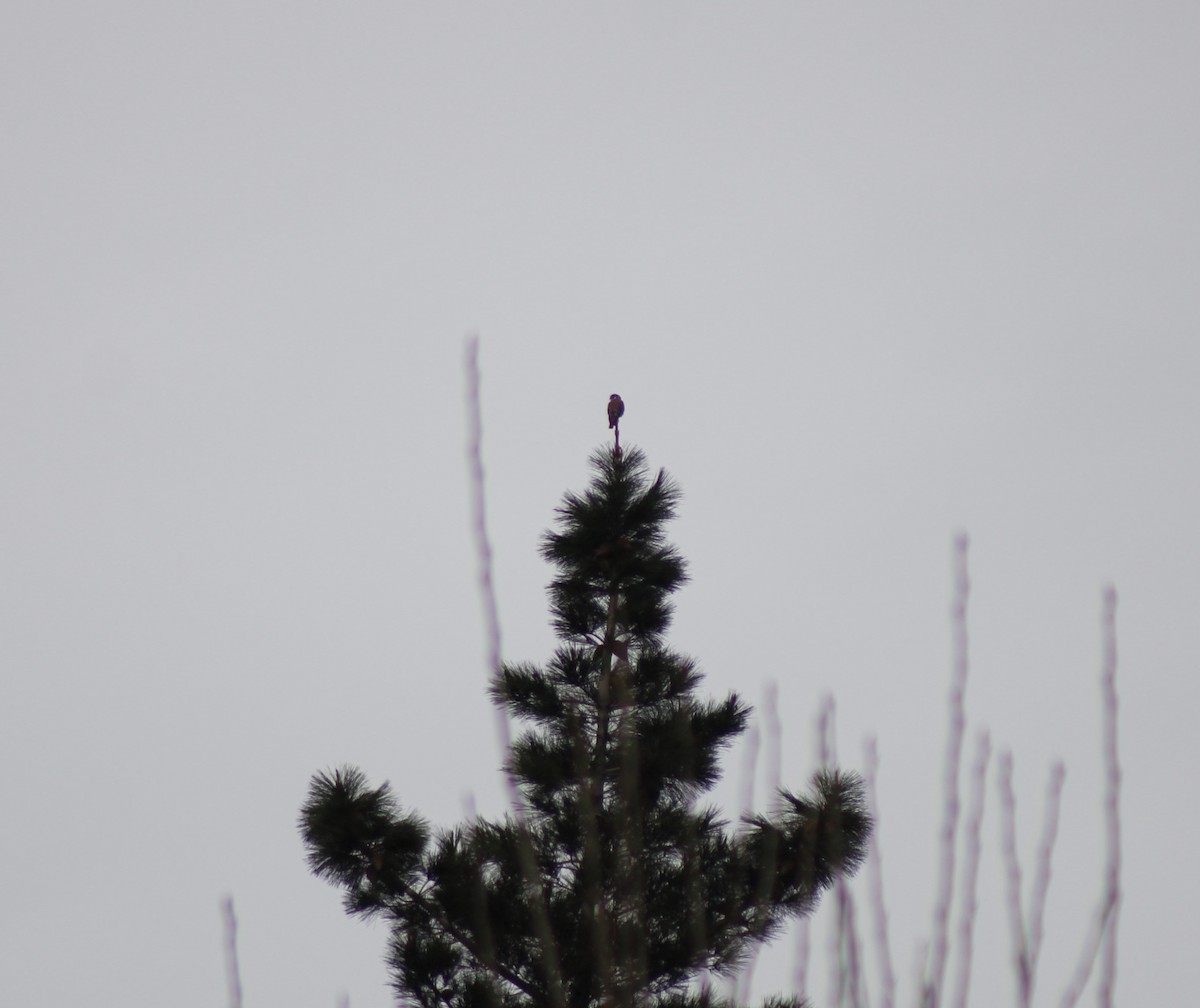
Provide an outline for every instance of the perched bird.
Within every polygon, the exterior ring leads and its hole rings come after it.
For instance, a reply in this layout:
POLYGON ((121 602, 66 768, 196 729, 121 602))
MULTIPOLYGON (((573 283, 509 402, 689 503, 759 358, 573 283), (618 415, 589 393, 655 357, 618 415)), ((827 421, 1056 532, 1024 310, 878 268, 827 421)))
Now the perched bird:
POLYGON ((619 395, 615 393, 611 395, 607 405, 607 410, 610 429, 617 427, 620 417, 624 414, 625 408, 623 401, 619 395))

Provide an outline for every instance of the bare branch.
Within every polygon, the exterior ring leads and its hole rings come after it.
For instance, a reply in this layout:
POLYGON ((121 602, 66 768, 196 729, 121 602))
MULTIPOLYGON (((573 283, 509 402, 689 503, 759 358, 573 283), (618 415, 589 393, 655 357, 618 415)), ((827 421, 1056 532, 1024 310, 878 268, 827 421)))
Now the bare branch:
POLYGON ((746 733, 745 751, 742 758, 741 777, 739 788, 739 812, 748 815, 754 813, 755 781, 757 774, 761 737, 758 721, 753 720, 746 733))
MULTIPOLYGON (((840 1006, 844 1004, 852 986, 856 986, 858 978, 850 968, 847 952, 847 941, 853 938, 846 933, 852 919, 852 908, 849 904, 844 877, 835 881, 834 890, 838 913, 836 925, 831 935, 829 953, 832 972, 831 989, 834 993, 834 1004, 840 1006)), ((819 765, 832 767, 836 760, 836 704, 831 693, 823 697, 819 710, 817 739, 819 765)), ((855 960, 854 971, 859 967, 855 960)), ((857 960, 856 949, 853 958, 857 960)))
MULTIPOLYGON (((754 811, 755 780, 757 775, 758 759, 760 747, 760 730, 756 720, 749 727, 746 737, 746 749, 743 757, 739 804, 743 815, 751 815, 754 811)), ((734 990, 737 1004, 745 1004, 748 1000, 753 975, 760 952, 760 946, 756 944, 749 951, 737 975, 734 990)))
POLYGON ((772 680, 767 683, 763 705, 763 717, 765 725, 765 759, 767 779, 767 793, 770 797, 771 804, 768 811, 778 811, 782 781, 782 729, 778 709, 778 684, 772 680))
POLYGON ((967 606, 969 591, 967 562, 968 538, 965 534, 956 537, 954 553, 955 586, 952 607, 952 674, 948 716, 949 720, 947 744, 944 760, 944 812, 940 838, 939 875, 933 921, 930 960, 921 998, 924 1008, 936 1008, 940 1001, 948 953, 949 916, 954 887, 956 838, 959 813, 959 778, 963 736, 965 732, 965 694, 968 666, 967 606))
POLYGON ((1052 766, 1047 787, 1042 836, 1039 844, 1034 881, 1030 900, 1028 930, 1028 948, 1031 995, 1036 984, 1037 969, 1044 933, 1044 916, 1050 881, 1053 850, 1056 841, 1062 790, 1066 772, 1064 764, 1060 761, 1052 766))
POLYGON ((810 918, 806 916, 799 921, 796 930, 796 939, 793 975, 793 989, 800 996, 806 996, 808 988, 808 971, 811 955, 811 933, 810 918))
POLYGON ((865 1001, 865 992, 862 986, 862 968, 859 939, 857 929, 853 901, 848 884, 844 878, 839 878, 835 885, 838 912, 837 929, 839 952, 837 958, 839 969, 837 1004, 849 1003, 850 1008, 863 1008, 865 1001))
MULTIPOLYGON (((478 362, 479 340, 476 334, 466 340, 464 363, 468 417, 468 456, 473 526, 479 563, 479 581, 484 610, 489 676, 497 675, 501 667, 501 638, 498 608, 492 572, 492 551, 487 530, 485 486, 482 450, 481 386, 478 362)), ((510 805, 520 828, 522 870, 532 891, 537 893, 533 906, 553 1004, 558 1008, 565 1003, 557 951, 553 941, 543 886, 538 874, 532 845, 528 837, 526 807, 513 774, 507 769, 505 775, 510 805)), ((511 751, 511 729, 503 701, 496 702, 497 728, 503 752, 511 751)))
POLYGON ((878 756, 876 740, 871 736, 865 742, 864 778, 868 800, 874 822, 872 841, 867 861, 869 896, 872 913, 874 942, 881 975, 881 1008, 893 1008, 895 997, 895 979, 889 941, 888 920, 883 887, 882 855, 879 837, 880 820, 877 793, 878 756))
POLYGON ((1012 782, 1013 761, 1011 753, 1006 751, 1000 755, 998 774, 998 786, 1000 794, 1001 834, 1002 853, 1005 871, 1007 904, 1014 963, 1017 980, 1017 1004, 1022 1008, 1029 1008, 1031 993, 1031 977, 1029 955, 1021 899, 1021 876, 1016 837, 1016 800, 1012 782))
MULTIPOLYGON (((800 920, 797 927, 796 950, 793 977, 793 989, 802 997, 806 995, 808 988, 808 971, 811 955, 811 930, 810 919, 806 916, 800 920)), ((834 702, 832 696, 828 695, 822 698, 817 721, 817 761, 820 766, 828 766, 832 763, 834 747, 833 730, 834 702)), ((835 963, 837 953, 835 948, 835 963)))
POLYGON ((237 923, 232 896, 225 896, 221 904, 225 942, 225 956, 230 1008, 242 1008, 242 991, 237 949, 237 923))
POLYGON ((986 774, 991 752, 989 735, 985 729, 979 732, 976 744, 976 757, 972 768, 970 790, 971 804, 964 830, 966 848, 962 884, 962 901, 959 912, 958 932, 959 946, 958 950, 956 982, 952 1004, 957 1008, 966 1008, 972 964, 974 926, 978 911, 977 894, 977 882, 981 851, 982 823, 986 801, 986 774))
MULTIPOLYGON (((740 806, 744 812, 754 811, 755 780, 758 775, 758 760, 762 745, 762 735, 765 734, 765 771, 767 778, 767 794, 772 797, 768 812, 777 811, 781 781, 781 727, 778 714, 778 686, 773 680, 766 685, 766 693, 762 707, 765 730, 761 732, 757 721, 752 724, 747 734, 746 752, 742 768, 741 795, 740 806)), ((749 999, 752 978, 761 952, 761 946, 755 945, 750 951, 737 979, 735 994, 738 1004, 745 1004, 749 999)), ((773 864, 768 871, 773 874, 773 864)))
POLYGON ((835 706, 835 700, 832 694, 826 694, 822 699, 818 714, 817 751, 819 766, 832 766, 836 759, 835 706))
POLYGON ((1116 616, 1117 595, 1110 586, 1104 594, 1102 623, 1103 629, 1103 663, 1102 682, 1104 721, 1103 740, 1106 771, 1106 825, 1108 844, 1108 862, 1106 870, 1107 893, 1105 903, 1112 908, 1101 954, 1101 982, 1099 1000, 1100 1008, 1112 1008, 1116 975, 1117 933, 1121 895, 1120 882, 1121 855, 1120 796, 1121 774, 1118 749, 1116 673, 1117 669, 1116 616))
POLYGON ((1102 610, 1102 659, 1101 682, 1102 708, 1102 743, 1106 774, 1104 802, 1107 838, 1107 852, 1101 901, 1093 917, 1092 924, 1074 974, 1060 1001, 1062 1008, 1072 1008, 1077 1002, 1090 977, 1097 955, 1102 958, 1098 1001, 1102 1008, 1111 1008, 1116 968, 1116 934, 1120 895, 1120 870, 1121 864, 1119 799, 1121 778, 1117 741, 1118 700, 1116 690, 1117 655, 1115 621, 1117 596, 1111 586, 1104 593, 1102 610))

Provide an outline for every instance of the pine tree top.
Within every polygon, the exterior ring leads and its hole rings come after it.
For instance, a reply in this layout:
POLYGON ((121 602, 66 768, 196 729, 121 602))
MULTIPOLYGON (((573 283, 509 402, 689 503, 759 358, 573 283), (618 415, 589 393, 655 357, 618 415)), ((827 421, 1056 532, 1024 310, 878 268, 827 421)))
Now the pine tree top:
POLYGON ((732 831, 715 810, 696 803, 718 778, 720 754, 747 726, 750 709, 733 693, 718 701, 699 696, 701 677, 695 661, 665 645, 673 592, 686 580, 686 563, 665 538, 665 523, 674 516, 681 492, 662 470, 652 476, 640 450, 594 452, 588 489, 566 494, 540 550, 555 572, 549 587, 551 618, 561 643, 546 663, 503 663, 492 678, 490 694, 524 728, 513 743, 505 765, 522 798, 522 807, 498 822, 477 820, 449 830, 434 830, 353 768, 317 775, 300 819, 313 871, 343 887, 350 913, 383 915, 393 924, 390 960, 396 988, 408 1002, 424 1005, 574 1008, 713 1004, 691 986, 702 971, 729 972, 792 917, 812 912, 822 890, 861 862, 871 828, 858 778, 831 770, 816 775, 809 797, 781 792, 778 814, 753 818, 732 831))
POLYGON ((605 447, 592 454, 593 481, 581 495, 569 491, 555 512, 559 527, 543 536, 541 555, 555 567, 558 576, 549 585, 554 630, 564 639, 589 642, 608 633, 612 593, 619 591, 621 607, 618 616, 621 630, 640 643, 651 644, 669 627, 672 610, 668 596, 687 580, 685 560, 666 542, 665 523, 674 517, 682 492, 661 468, 651 480, 643 452, 631 447, 618 454, 605 447))

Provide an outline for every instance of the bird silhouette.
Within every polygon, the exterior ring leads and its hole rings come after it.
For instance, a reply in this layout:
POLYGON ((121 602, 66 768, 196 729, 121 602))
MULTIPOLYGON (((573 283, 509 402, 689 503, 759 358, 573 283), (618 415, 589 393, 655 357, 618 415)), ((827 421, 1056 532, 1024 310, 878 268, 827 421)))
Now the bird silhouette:
POLYGON ((625 406, 621 396, 615 393, 610 396, 607 406, 607 412, 610 429, 618 427, 620 417, 624 414, 625 406))

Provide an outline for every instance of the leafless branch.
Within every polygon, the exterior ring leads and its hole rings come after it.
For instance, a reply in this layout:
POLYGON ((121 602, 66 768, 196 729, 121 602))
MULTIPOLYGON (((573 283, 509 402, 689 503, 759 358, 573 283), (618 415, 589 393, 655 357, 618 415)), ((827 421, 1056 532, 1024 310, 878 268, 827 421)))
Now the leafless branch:
POLYGON ((1105 767, 1105 809, 1107 852, 1101 901, 1096 911, 1074 974, 1060 1001, 1062 1008, 1072 1008, 1077 1002, 1090 977, 1097 955, 1101 957, 1101 976, 1097 1000, 1101 1008, 1111 1008, 1116 974, 1116 935, 1120 896, 1120 875, 1121 861, 1119 804, 1121 775, 1117 743, 1117 725, 1118 703, 1116 688, 1117 655, 1115 619, 1117 598, 1114 589, 1108 588, 1104 593, 1102 609, 1102 659, 1101 682, 1102 706, 1102 744, 1105 767))
MULTIPOLYGON (((760 734, 757 722, 752 722, 747 734, 746 745, 742 766, 742 775, 739 790, 739 804, 742 815, 751 815, 754 810, 754 796, 760 744, 760 734)), ((731 985, 732 992, 737 1003, 744 1004, 748 1000, 750 988, 760 949, 756 944, 749 951, 731 985)))
POLYGON ((879 830, 880 822, 877 793, 878 756, 876 739, 872 736, 865 742, 864 778, 868 800, 874 822, 874 828, 867 863, 868 882, 876 956, 879 962, 881 991, 881 1008, 893 1008, 895 996, 895 979, 889 942, 888 921, 883 884, 882 855, 879 830))
POLYGON ((978 909, 977 896, 977 882, 981 851, 982 824, 986 802, 986 774, 991 755, 990 738, 985 729, 977 735, 975 761, 972 768, 970 790, 971 803, 964 831, 966 848, 963 869, 961 902, 958 921, 958 940, 956 981, 952 1003, 955 1008, 966 1008, 972 964, 974 927, 978 909))
POLYGON ((793 989, 800 996, 805 996, 808 989, 808 969, 811 957, 811 933, 810 918, 806 916, 799 921, 796 930, 796 938, 793 974, 793 989))
POLYGON ((818 759, 819 764, 824 767, 832 767, 836 759, 836 731, 835 718, 836 706, 834 697, 830 694, 826 694, 822 699, 818 715, 817 733, 818 759))
POLYGON ((1000 794, 1001 838, 1002 853, 1005 870, 1007 904, 1014 963, 1017 980, 1017 1004, 1022 1008, 1028 1008, 1032 990, 1029 954, 1021 902, 1021 875, 1016 837, 1016 800, 1012 782, 1013 763, 1011 753, 1006 751, 1000 755, 998 771, 998 786, 1000 794))
POLYGON ((851 1008, 864 1008, 866 992, 863 986, 863 973, 854 904, 848 884, 844 878, 839 878, 835 884, 835 890, 838 910, 837 929, 839 952, 837 958, 839 969, 836 1004, 840 1005, 848 1003, 851 1008))
MULTIPOLYGON (((486 519, 485 477, 482 450, 481 383, 478 361, 479 340, 473 335, 466 340, 464 366, 466 382, 466 399, 468 414, 468 459, 473 530, 479 567, 479 584, 484 613, 486 655, 489 678, 497 673, 501 665, 501 634, 497 600, 493 578, 493 559, 486 519)), ((511 730, 503 705, 497 703, 497 722, 503 753, 511 750, 511 730)), ((508 778, 511 802, 515 811, 524 807, 511 774, 508 778)))
POLYGON ((751 814, 754 810, 755 782, 757 774, 760 745, 760 732, 757 720, 752 722, 746 734, 745 749, 742 760, 742 770, 739 791, 739 805, 741 814, 751 814))
POLYGON ((1034 880, 1030 900, 1028 924, 1028 948, 1031 995, 1036 984, 1037 969, 1044 935, 1044 917, 1051 876, 1052 857, 1057 834, 1061 796, 1066 773, 1064 764, 1060 761, 1052 766, 1047 786, 1042 835, 1039 843, 1034 880))
MULTIPOLYGON (((804 996, 808 989, 808 971, 811 955, 811 930, 810 919, 806 916, 800 920, 797 926, 793 980, 793 988, 800 996, 804 996)), ((832 696, 827 695, 822 698, 817 720, 816 756, 818 765, 827 766, 832 764, 835 742, 833 734, 834 701, 832 696)), ((834 961, 836 964, 839 952, 835 947, 834 954, 834 961)))
MULTIPOLYGON (((489 675, 497 675, 501 667, 501 632, 492 568, 492 551, 487 530, 485 484, 482 448, 481 383, 478 362, 479 341, 475 334, 466 340, 464 363, 468 420, 468 457, 473 527, 479 564, 479 583, 484 608, 485 634, 489 675)), ((532 845, 528 840, 526 807, 513 774, 506 769, 505 776, 510 805, 526 841, 522 849, 522 868, 530 888, 542 896, 532 902, 546 972, 554 1005, 561 1006, 564 1000, 557 949, 554 944, 542 886, 536 868, 532 845)), ((503 753, 511 752, 511 728, 503 702, 496 702, 497 729, 503 753)))
MULTIPOLYGON (((859 968, 856 937, 853 933, 853 910, 844 877, 840 877, 834 882, 833 891, 837 914, 836 925, 830 936, 829 959, 832 972, 831 989, 834 993, 834 1003, 840 1007, 857 991, 859 968)), ((836 704, 833 696, 829 693, 823 697, 819 710, 817 732, 818 761, 821 766, 832 767, 837 760, 836 735, 836 704)))
POLYGON ((242 991, 237 950, 237 923, 232 896, 225 896, 221 904, 225 942, 225 958, 230 1008, 242 1008, 242 991))
POLYGON ((1121 852, 1120 792, 1121 774, 1118 749, 1116 673, 1117 668, 1116 613, 1117 598, 1115 590, 1109 587, 1104 594, 1102 623, 1103 645, 1102 687, 1104 719, 1103 740, 1106 771, 1106 797, 1105 801, 1108 860, 1106 871, 1107 894, 1105 903, 1112 909, 1101 954, 1101 981, 1099 1001, 1101 1008, 1112 1008, 1116 976, 1117 937, 1121 892, 1120 884, 1121 852))
POLYGON ((763 705, 763 713, 765 741, 765 758, 767 781, 767 793, 770 797, 771 804, 770 811, 776 811, 782 779, 782 729, 778 709, 778 684, 770 680, 766 687, 763 705))
MULTIPOLYGON (((768 811, 775 811, 774 803, 778 801, 782 770, 781 727, 778 715, 778 686, 773 680, 767 684, 762 710, 762 719, 765 723, 765 771, 767 778, 767 794, 772 796, 772 806, 768 811)), ((758 761, 762 740, 758 723, 753 723, 748 733, 746 753, 743 764, 740 805, 743 810, 752 811, 754 804, 754 783, 757 776, 758 761)), ((739 1004, 748 1002, 752 977, 759 957, 760 947, 756 945, 750 952, 747 959, 738 976, 735 995, 739 1004)))
POLYGON ((955 586, 952 607, 952 669, 947 746, 944 761, 944 811, 940 837, 939 874, 933 921, 930 960, 922 991, 922 1008, 936 1008, 940 1001, 948 953, 950 908, 954 889, 956 840, 959 812, 959 778, 963 737, 965 730, 965 694, 968 666, 967 606, 969 591, 967 562, 968 540, 965 534, 956 538, 954 553, 955 586))

